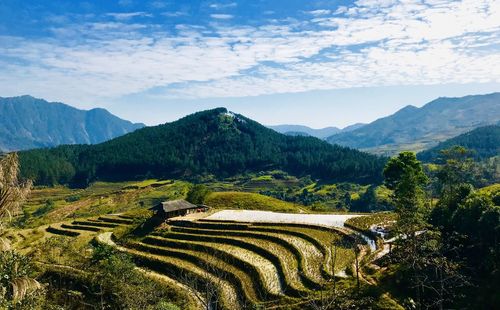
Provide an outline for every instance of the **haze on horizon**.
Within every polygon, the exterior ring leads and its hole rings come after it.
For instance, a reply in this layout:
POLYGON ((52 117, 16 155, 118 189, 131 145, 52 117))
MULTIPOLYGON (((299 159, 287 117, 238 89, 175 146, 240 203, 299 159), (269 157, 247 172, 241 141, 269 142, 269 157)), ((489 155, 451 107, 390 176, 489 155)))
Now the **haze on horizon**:
POLYGON ((500 91, 500 2, 496 0, 470 0, 452 1, 434 0, 282 1, 145 1, 131 0, 109 1, 78 1, 60 0, 47 2, 30 1, 4 1, 0 7, 0 97, 28 94, 51 101, 60 101, 79 108, 102 107, 123 118, 152 125, 174 120, 196 111, 222 106, 268 125, 285 124, 301 124, 316 128, 331 126, 343 127, 359 122, 369 122, 392 113, 409 104, 420 106, 438 97, 452 97, 500 91))

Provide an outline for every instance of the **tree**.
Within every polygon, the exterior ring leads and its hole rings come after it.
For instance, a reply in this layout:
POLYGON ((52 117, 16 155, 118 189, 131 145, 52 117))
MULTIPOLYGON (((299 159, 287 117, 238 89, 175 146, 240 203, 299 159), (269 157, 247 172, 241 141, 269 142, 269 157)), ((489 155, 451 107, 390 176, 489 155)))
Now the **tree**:
POLYGON ((393 199, 397 216, 397 221, 394 227, 396 235, 396 250, 393 256, 394 260, 399 264, 401 273, 408 275, 409 282, 408 285, 414 289, 417 308, 421 309, 423 306, 423 295, 427 283, 424 270, 429 262, 427 254, 431 244, 425 241, 425 236, 420 236, 428 227, 426 220, 428 212, 425 203, 425 192, 424 187, 428 183, 428 179, 424 172, 421 164, 417 159, 414 153, 410 152, 402 152, 397 157, 391 158, 384 169, 385 185, 393 191, 392 199, 393 199))
POLYGON ((209 195, 210 191, 206 186, 201 184, 197 184, 192 187, 191 188, 187 194, 186 200, 194 204, 195 204, 199 205, 204 204, 205 198, 209 195))
POLYGON ((426 224, 425 220, 428 211, 425 205, 425 193, 424 186, 428 183, 428 179, 424 172, 421 164, 417 159, 414 153, 410 152, 402 152, 397 157, 391 158, 384 169, 385 184, 387 188, 393 190, 393 196, 392 196, 398 217, 397 223, 395 227, 395 231, 405 237, 414 239, 417 232, 425 228, 426 224))
POLYGON ((463 184, 472 184, 474 179, 474 171, 476 170, 474 162, 472 158, 473 153, 460 146, 454 146, 454 147, 440 151, 440 159, 442 163, 442 166, 437 175, 441 187, 441 191, 451 191, 463 184))
MULTIPOLYGON (((455 149, 443 154, 453 155, 453 159, 449 160, 439 175, 443 194, 436 208, 429 212, 425 202, 425 187, 428 181, 420 163, 416 159, 414 154, 406 152, 390 160, 383 173, 386 178, 386 186, 394 191, 393 198, 398 216, 398 220, 396 226, 396 248, 393 254, 393 259, 398 265, 403 284, 414 289, 414 298, 407 305, 418 309, 429 308, 442 309, 449 306, 456 305, 461 296, 462 288, 468 285, 468 279, 460 271, 460 261, 455 261, 449 258, 450 246, 450 235, 441 228, 448 227, 454 223, 453 217, 465 197, 471 193, 472 189, 466 182, 469 167, 465 149, 455 149), (450 203, 456 204, 452 211, 441 206, 446 206, 450 203)), ((467 214, 473 222, 478 220, 479 213, 477 209, 484 210, 484 203, 475 203, 482 208, 466 208, 460 214, 467 214)), ((468 221, 463 227, 472 224, 468 221)))

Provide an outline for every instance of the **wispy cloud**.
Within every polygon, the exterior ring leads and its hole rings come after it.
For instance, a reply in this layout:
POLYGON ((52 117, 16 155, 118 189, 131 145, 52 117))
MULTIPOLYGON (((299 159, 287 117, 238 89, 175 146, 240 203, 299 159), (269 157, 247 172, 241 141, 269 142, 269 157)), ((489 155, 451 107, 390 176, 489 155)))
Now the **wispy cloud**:
POLYGON ((237 3, 235 2, 232 2, 228 3, 213 3, 209 5, 209 7, 217 10, 229 8, 232 8, 237 7, 237 3))
POLYGON ((125 21, 131 19, 135 17, 152 17, 153 15, 149 13, 143 12, 131 12, 127 13, 108 13, 105 15, 110 16, 117 20, 121 21, 125 21))
POLYGON ((211 14, 210 16, 215 19, 226 20, 231 19, 235 16, 228 14, 211 14))
POLYGON ((0 37, 0 93, 7 94, 17 91, 57 100, 87 101, 102 100, 155 90, 155 94, 167 98, 195 98, 249 96, 323 89, 333 89, 366 86, 417 85, 447 83, 500 82, 500 6, 498 0, 418 1, 361 0, 352 5, 327 14, 311 13, 315 18, 310 20, 283 19, 273 23, 258 25, 238 25, 230 14, 210 14, 212 18, 228 22, 203 25, 177 25, 173 31, 166 31, 158 24, 133 22, 126 18, 113 21, 88 22, 51 28, 54 37, 36 40, 10 36, 0 37))
POLYGON ((188 15, 188 13, 180 11, 177 11, 173 12, 165 12, 161 13, 161 15, 169 17, 173 17, 186 16, 188 15))
POLYGON ((315 10, 306 12, 306 13, 316 16, 326 15, 331 14, 331 10, 321 9, 319 10, 315 10))

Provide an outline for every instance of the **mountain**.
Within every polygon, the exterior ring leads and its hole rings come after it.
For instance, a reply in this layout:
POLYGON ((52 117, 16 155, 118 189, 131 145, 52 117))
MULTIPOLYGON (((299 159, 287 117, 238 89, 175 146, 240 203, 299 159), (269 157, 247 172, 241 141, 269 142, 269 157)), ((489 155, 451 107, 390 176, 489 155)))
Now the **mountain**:
POLYGON ((331 144, 313 137, 289 136, 283 135, 241 115, 230 113, 224 107, 192 114, 174 122, 152 127, 147 127, 107 142, 96 145, 61 146, 53 149, 44 149, 21 152, 20 157, 23 176, 34 179, 37 184, 74 183, 84 185, 93 180, 125 180, 147 178, 189 178, 211 175, 218 177, 226 177, 248 172, 255 172, 278 169, 299 176, 309 175, 314 178, 338 181, 350 181, 363 183, 380 181, 383 167, 386 159, 351 149, 331 144))
POLYGON ((300 125, 283 125, 267 126, 270 128, 280 133, 288 135, 293 135, 310 136, 315 137, 321 139, 325 139, 331 136, 342 132, 346 132, 354 130, 360 128, 366 124, 358 123, 353 125, 348 126, 343 129, 340 129, 336 127, 328 127, 320 129, 314 129, 306 126, 300 125))
POLYGON ((77 109, 62 103, 53 103, 28 96, 19 96, 21 97, 0 98, 0 150, 9 151, 55 146, 63 144, 93 144, 103 142, 146 126, 143 124, 135 124, 121 119, 102 109, 94 109, 87 111, 77 109))
POLYGON ((355 123, 355 124, 347 126, 348 127, 344 127, 341 131, 343 133, 352 131, 360 128, 366 125, 365 123, 355 123))
POLYGON ((359 149, 379 154, 391 155, 403 150, 409 150, 418 151, 435 146, 439 142, 466 132, 478 127, 497 123, 500 119, 500 93, 492 93, 494 94, 469 96, 458 98, 439 98, 419 108, 412 106, 408 106, 389 116, 375 121, 360 128, 344 133, 333 135, 327 138, 328 142, 359 149))
POLYGON ((307 137, 312 135, 308 135, 310 134, 304 132, 288 131, 289 132, 285 132, 284 134, 290 136, 302 136, 307 137))
POLYGON ((290 135, 301 135, 310 136, 322 139, 326 138, 337 133, 341 132, 341 129, 334 127, 328 127, 320 129, 314 129, 306 126, 298 125, 277 125, 273 126, 267 126, 270 128, 280 133, 290 135))
POLYGON ((495 125, 477 128, 469 132, 447 140, 428 150, 418 153, 418 157, 420 160, 428 162, 437 160, 440 155, 440 151, 455 146, 462 146, 473 152, 475 158, 481 160, 500 155, 500 125, 495 125))

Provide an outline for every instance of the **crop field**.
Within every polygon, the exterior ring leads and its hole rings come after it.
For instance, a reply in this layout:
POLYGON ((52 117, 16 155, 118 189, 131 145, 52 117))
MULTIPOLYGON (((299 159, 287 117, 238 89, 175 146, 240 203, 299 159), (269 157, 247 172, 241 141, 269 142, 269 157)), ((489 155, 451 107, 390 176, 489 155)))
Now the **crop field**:
MULTIPOLYGON (((16 248, 25 253, 36 249, 37 244, 44 244, 53 237, 61 236, 73 240, 76 244, 85 245, 95 242, 110 245, 117 251, 127 254, 141 271, 154 279, 168 279, 176 287, 187 291, 198 308, 205 308, 207 303, 214 309, 298 309, 304 307, 322 291, 330 293, 333 279, 351 286, 353 282, 355 249, 361 241, 355 232, 344 228, 344 222, 365 217, 360 214, 315 214, 307 207, 255 193, 235 192, 213 192, 206 198, 213 211, 201 216, 177 218, 153 227, 140 234, 133 233, 144 228, 143 224, 152 215, 147 209, 159 201, 184 198, 190 185, 186 182, 149 180, 144 182, 96 183, 87 189, 51 188, 38 188, 28 203, 18 229, 13 230, 9 237, 16 248)), ((257 181, 266 181, 266 177, 262 177, 257 181)))
MULTIPOLYGON (((317 292, 326 288, 335 275, 345 275, 352 265, 355 258, 354 250, 355 242, 353 238, 342 230, 309 224, 286 223, 246 222, 237 223, 230 221, 214 220, 210 218, 190 221, 181 218, 169 221, 156 229, 144 237, 122 239, 113 237, 111 231, 102 231, 96 236, 99 242, 114 246, 117 250, 127 253, 133 257, 137 265, 152 272, 170 277, 186 287, 190 287, 200 300, 211 300, 223 309, 255 308, 259 306, 274 308, 283 307, 289 309, 286 305, 300 305, 306 303, 317 292), (213 292, 206 288, 213 287, 213 292)), ((120 216, 93 221, 97 226, 106 223, 127 225, 120 222, 120 216)))

